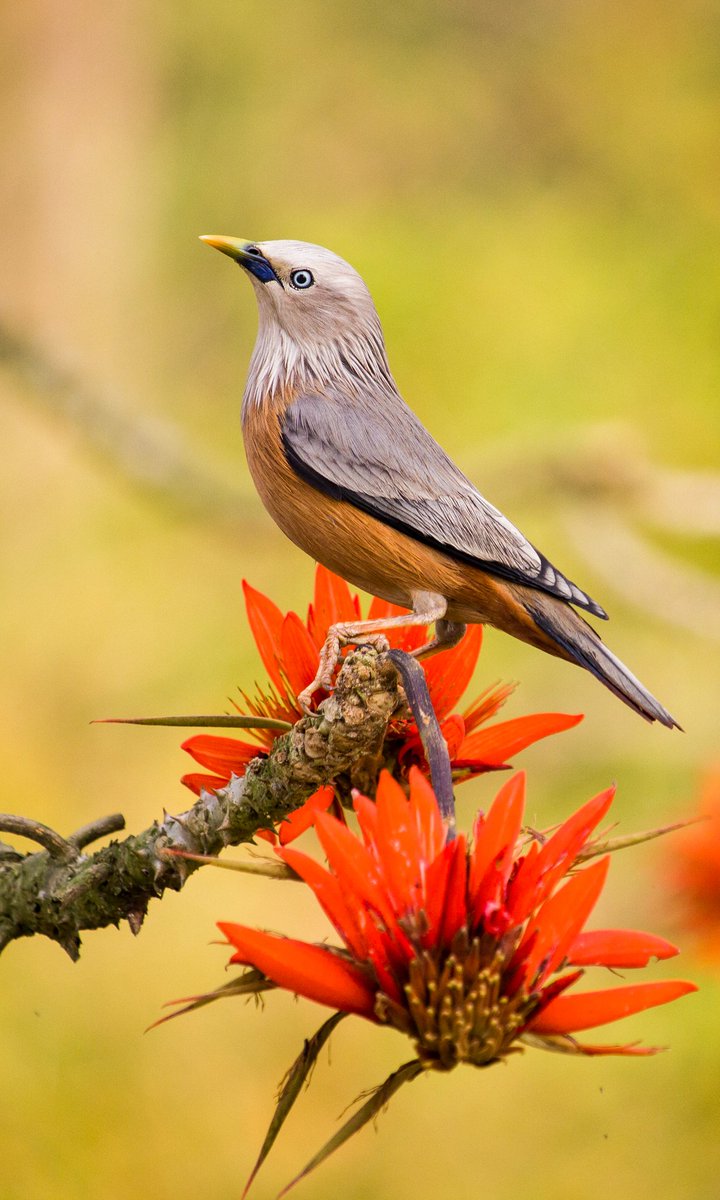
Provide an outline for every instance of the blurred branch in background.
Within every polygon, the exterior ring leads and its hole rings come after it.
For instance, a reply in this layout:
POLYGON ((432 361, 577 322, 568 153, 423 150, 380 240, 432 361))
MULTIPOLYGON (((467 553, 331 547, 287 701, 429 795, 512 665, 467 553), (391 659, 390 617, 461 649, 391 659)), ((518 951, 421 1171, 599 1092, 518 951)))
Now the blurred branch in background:
MULTIPOLYGON (((492 498, 501 489, 506 500, 533 506, 541 496, 544 507, 556 509, 580 559, 628 604, 716 640, 720 633, 715 617, 720 609, 720 584, 712 575, 652 543, 641 527, 692 538, 720 536, 720 473, 680 470, 651 464, 632 430, 618 425, 589 428, 578 441, 525 453, 515 445, 507 452, 484 458, 480 469, 470 472, 492 498)), ((121 478, 182 516, 200 520, 227 536, 228 528, 247 527, 256 517, 245 496, 205 469, 176 426, 101 396, 39 348, 0 324, 0 366, 17 378, 42 412, 65 420, 77 434, 121 478)))
POLYGON ((509 478, 518 499, 533 502, 541 495, 549 500, 571 497, 579 501, 622 504, 635 519, 656 529, 697 537, 720 537, 720 473, 661 467, 650 462, 636 429, 623 424, 610 423, 573 431, 572 445, 559 434, 554 449, 522 454, 513 446, 493 468, 504 479, 509 478))
POLYGON ((719 640, 720 582, 711 574, 654 543, 646 531, 692 539, 720 537, 720 473, 660 467, 649 461, 636 431, 620 423, 587 428, 578 440, 523 456, 515 446, 504 455, 502 464, 490 463, 490 471, 512 488, 515 499, 532 506, 541 496, 547 509, 553 508, 579 556, 627 605, 714 640, 719 640))
POLYGON ((247 500, 222 480, 205 471, 194 448, 184 440, 180 428, 153 415, 143 413, 94 390, 70 370, 28 340, 14 333, 0 322, 0 366, 13 375, 25 390, 33 404, 52 418, 64 420, 74 433, 124 481, 183 516, 224 525, 248 524, 247 500))
MULTIPOLYGON (((565 513, 564 523, 579 554, 590 545, 594 570, 627 603, 670 621, 678 627, 714 640, 720 639, 720 583, 706 572, 654 546, 631 526, 620 511, 595 505, 591 512, 583 512, 581 507, 565 513)), ((720 492, 720 479, 717 483, 720 492)))

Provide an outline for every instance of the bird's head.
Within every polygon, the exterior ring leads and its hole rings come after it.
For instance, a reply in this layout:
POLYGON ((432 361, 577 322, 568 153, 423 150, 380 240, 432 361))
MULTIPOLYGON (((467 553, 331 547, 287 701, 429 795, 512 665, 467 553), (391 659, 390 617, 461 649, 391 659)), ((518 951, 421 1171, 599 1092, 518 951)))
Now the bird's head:
POLYGON ((284 240, 251 242, 225 236, 205 235, 201 240, 226 254, 240 265, 254 287, 262 319, 276 323, 288 335, 301 343, 308 341, 319 343, 341 337, 354 326, 377 323, 377 314, 368 289, 358 272, 343 259, 321 246, 297 241, 284 240))
POLYGON ((375 307, 367 287, 358 272, 339 256, 318 245, 290 240, 251 242, 226 236, 206 235, 200 238, 238 263, 253 285, 259 308, 259 330, 256 351, 256 367, 271 366, 277 382, 284 369, 287 374, 298 371, 307 376, 330 377, 343 361, 356 363, 374 373, 376 368, 387 370, 382 332, 375 307))

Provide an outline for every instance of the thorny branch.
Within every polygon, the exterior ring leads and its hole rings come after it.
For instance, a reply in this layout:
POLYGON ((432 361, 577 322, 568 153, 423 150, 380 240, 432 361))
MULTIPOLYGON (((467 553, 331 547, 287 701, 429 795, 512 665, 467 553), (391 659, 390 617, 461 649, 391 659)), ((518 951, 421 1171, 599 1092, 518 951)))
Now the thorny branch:
POLYGON ((0 951, 14 939, 40 933, 59 943, 75 961, 79 955, 80 930, 101 928, 127 919, 134 933, 139 931, 150 900, 168 890, 180 890, 189 876, 203 864, 170 852, 213 857, 226 847, 250 840, 257 830, 276 825, 320 786, 334 781, 344 792, 354 785, 372 793, 382 755, 382 746, 390 718, 404 703, 395 667, 388 658, 365 646, 347 655, 334 692, 313 716, 303 718, 275 742, 268 755, 254 760, 243 777, 235 779, 215 795, 204 793, 191 809, 179 815, 167 815, 142 833, 109 844, 90 856, 82 851, 91 841, 125 827, 123 818, 117 814, 94 821, 66 839, 34 820, 0 815, 0 831, 22 834, 45 848, 23 855, 0 842, 0 951))

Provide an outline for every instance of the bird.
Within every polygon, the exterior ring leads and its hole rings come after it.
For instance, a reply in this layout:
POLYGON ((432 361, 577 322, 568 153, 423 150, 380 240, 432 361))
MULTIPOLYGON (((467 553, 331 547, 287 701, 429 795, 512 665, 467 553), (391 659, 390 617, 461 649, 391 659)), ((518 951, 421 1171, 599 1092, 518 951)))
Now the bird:
POLYGON ((247 460, 254 483, 269 514, 293 543, 353 585, 409 611, 389 619, 332 625, 320 654, 317 676, 298 699, 307 712, 315 691, 329 688, 343 645, 368 642, 387 649, 386 632, 397 625, 434 625, 434 636, 415 653, 422 657, 459 643, 468 623, 488 624, 550 654, 583 667, 643 718, 680 729, 676 720, 608 648, 581 612, 606 620, 605 610, 559 570, 472 484, 401 397, 390 370, 379 315, 363 278, 348 262, 322 246, 291 240, 249 241, 223 235, 202 235, 201 240, 234 260, 252 284, 258 307, 258 330, 242 401, 242 427, 247 460))

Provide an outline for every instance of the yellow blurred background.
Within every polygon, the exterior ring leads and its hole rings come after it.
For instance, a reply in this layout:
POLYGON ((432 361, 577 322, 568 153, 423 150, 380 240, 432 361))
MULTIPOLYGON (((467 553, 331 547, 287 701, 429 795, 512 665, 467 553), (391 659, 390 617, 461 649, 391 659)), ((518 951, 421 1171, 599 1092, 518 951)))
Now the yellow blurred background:
MULTIPOLYGON (((224 711, 234 689, 265 678, 244 623, 241 578, 304 613, 314 568, 270 523, 253 492, 243 459, 237 410, 255 329, 254 298, 239 273, 196 241, 200 232, 320 241, 349 259, 367 279, 383 319, 392 364, 403 394, 471 477, 557 564, 612 611, 606 639, 682 722, 684 735, 646 725, 586 675, 489 631, 475 691, 500 678, 523 681, 505 715, 544 709, 586 712, 582 726, 526 752, 532 822, 545 826, 615 779, 621 833, 691 813, 703 769, 718 759, 718 509, 720 277, 718 176, 720 8, 716 2, 440 0, 202 4, 37 0, 3 8, 0 132, 0 362, 3 681, 1 730, 5 809, 29 814, 67 833, 99 814, 122 809, 132 832, 191 802, 177 777, 190 767, 176 731, 90 725, 95 716, 224 711)), ((87 934, 79 965, 41 939, 12 944, 0 963, 0 1200, 238 1198, 265 1130, 277 1081, 324 1013, 310 1004, 271 994, 263 1011, 231 1001, 144 1035, 165 1000, 221 983, 226 952, 209 945, 220 917, 318 938, 327 932, 312 904, 279 886, 203 869, 183 892, 154 905, 137 940, 124 928, 87 934)), ((720 1168, 719 972, 696 957, 666 882, 669 842, 618 856, 598 919, 679 937, 689 949, 667 972, 701 980, 700 995, 632 1020, 609 1036, 671 1044, 673 1052, 650 1060, 573 1060, 532 1051, 502 1067, 422 1080, 400 1093, 374 1133, 366 1129, 297 1195, 401 1200, 425 1196, 603 1200, 607 1195, 716 1198, 720 1168)), ((345 1105, 408 1057, 400 1038, 353 1021, 342 1024, 255 1187, 272 1196, 332 1132, 345 1105)), ((498 781, 486 777, 460 790, 461 821, 490 799, 498 781)))

